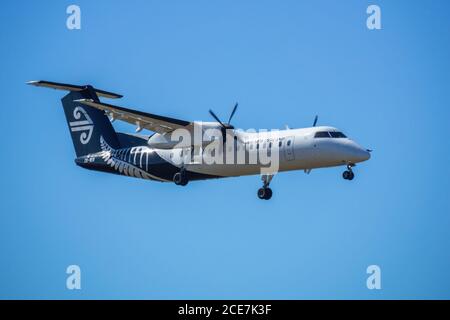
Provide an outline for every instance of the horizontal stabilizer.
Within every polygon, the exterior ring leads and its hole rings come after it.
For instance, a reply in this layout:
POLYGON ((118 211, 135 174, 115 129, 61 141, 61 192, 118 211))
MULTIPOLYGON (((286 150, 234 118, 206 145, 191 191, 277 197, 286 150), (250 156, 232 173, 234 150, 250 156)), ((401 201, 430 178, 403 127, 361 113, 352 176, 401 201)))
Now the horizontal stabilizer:
MULTIPOLYGON (((86 85, 84 86, 68 84, 60 83, 45 81, 28 81, 27 84, 39 87, 43 87, 52 88, 57 90, 76 91, 81 91, 87 88, 88 86, 86 85)), ((99 97, 111 98, 113 99, 122 98, 123 96, 115 93, 109 92, 95 88, 92 88, 99 97)))

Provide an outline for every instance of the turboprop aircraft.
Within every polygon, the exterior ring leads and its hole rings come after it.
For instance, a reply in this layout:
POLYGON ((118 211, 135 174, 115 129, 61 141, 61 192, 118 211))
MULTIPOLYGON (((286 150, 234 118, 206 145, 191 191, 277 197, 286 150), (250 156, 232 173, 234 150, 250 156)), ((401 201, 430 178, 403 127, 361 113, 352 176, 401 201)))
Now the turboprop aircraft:
POLYGON ((353 181, 354 175, 352 168, 358 163, 369 159, 371 150, 363 148, 336 128, 328 126, 317 126, 317 115, 312 127, 259 132, 238 130, 230 123, 239 105, 235 105, 227 122, 222 122, 211 109, 210 114, 217 121, 213 122, 189 121, 171 118, 104 103, 98 97, 114 99, 121 98, 119 94, 97 89, 89 85, 76 85, 44 81, 29 81, 30 85, 68 91, 67 95, 62 98, 62 104, 76 153, 75 163, 79 166, 87 169, 164 182, 173 182, 177 185, 186 186, 189 181, 249 175, 261 175, 263 185, 257 191, 258 198, 267 200, 272 197, 272 191, 269 186, 274 175, 279 172, 297 170, 304 170, 307 174, 313 169, 337 166, 347 166, 342 178, 353 181), (113 120, 121 120, 136 126, 136 133, 116 132, 112 125, 113 120), (154 131, 151 135, 136 134, 144 129, 154 131))

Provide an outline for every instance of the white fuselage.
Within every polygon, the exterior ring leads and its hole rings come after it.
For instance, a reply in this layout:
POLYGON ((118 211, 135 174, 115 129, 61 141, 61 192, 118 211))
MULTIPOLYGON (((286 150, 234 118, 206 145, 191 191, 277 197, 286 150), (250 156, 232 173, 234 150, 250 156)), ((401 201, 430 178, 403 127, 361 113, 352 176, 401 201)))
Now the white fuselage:
MULTIPOLYGON (((205 150, 204 146, 166 149, 154 149, 160 157, 178 167, 183 167, 189 171, 203 174, 226 177, 260 174, 262 168, 270 167, 266 162, 260 161, 259 154, 263 153, 271 155, 278 154, 277 166, 274 171, 307 170, 318 168, 354 164, 370 159, 370 152, 360 146, 352 140, 344 136, 333 137, 331 136, 341 134, 336 128, 323 126, 297 129, 290 129, 261 133, 252 133, 236 131, 236 135, 241 143, 225 143, 226 152, 221 151, 224 160, 219 163, 211 163, 208 154, 205 150), (245 161, 238 162, 234 156, 228 164, 224 154, 233 150, 235 154, 245 149, 245 161), (323 137, 324 133, 328 133, 329 137, 323 137), (249 159, 259 159, 255 162, 249 159), (318 133, 323 136, 317 138, 318 133)), ((149 145, 152 139, 153 138, 149 138, 149 145)))

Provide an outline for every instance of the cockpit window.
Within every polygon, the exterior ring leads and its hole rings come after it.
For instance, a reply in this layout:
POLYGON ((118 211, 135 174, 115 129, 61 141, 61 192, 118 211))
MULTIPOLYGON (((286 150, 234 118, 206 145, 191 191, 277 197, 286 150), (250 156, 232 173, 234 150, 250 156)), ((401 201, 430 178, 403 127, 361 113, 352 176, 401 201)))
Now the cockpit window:
POLYGON ((341 132, 329 132, 332 138, 346 138, 346 136, 341 132))
POLYGON ((346 137, 342 132, 338 132, 332 131, 333 132, 318 131, 320 132, 316 132, 314 137, 317 138, 346 138, 346 137))
POLYGON ((317 138, 330 138, 330 136, 328 132, 322 131, 324 132, 316 132, 314 137, 317 138))

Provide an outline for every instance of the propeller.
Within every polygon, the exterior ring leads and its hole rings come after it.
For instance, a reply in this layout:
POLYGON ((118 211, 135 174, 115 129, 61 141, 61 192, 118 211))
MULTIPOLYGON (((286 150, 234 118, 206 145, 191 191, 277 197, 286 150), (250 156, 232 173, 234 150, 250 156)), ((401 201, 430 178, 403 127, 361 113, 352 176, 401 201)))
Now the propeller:
POLYGON ((218 122, 219 122, 222 127, 226 128, 226 127, 217 116, 210 108, 209 112, 212 117, 218 122))
POLYGON ((231 125, 231 121, 237 109, 238 105, 238 103, 236 103, 231 113, 227 123, 224 124, 214 112, 210 109, 209 112, 212 117, 220 124, 222 128, 221 129, 223 140, 224 145, 226 141, 226 130, 229 129, 234 129, 234 127, 235 126, 231 125))
POLYGON ((238 104, 237 102, 234 106, 234 107, 230 115, 228 122, 229 126, 231 123, 231 121, 237 109, 238 105, 238 104))
POLYGON ((314 128, 316 126, 318 119, 318 115, 316 115, 314 119, 313 126, 314 128))

